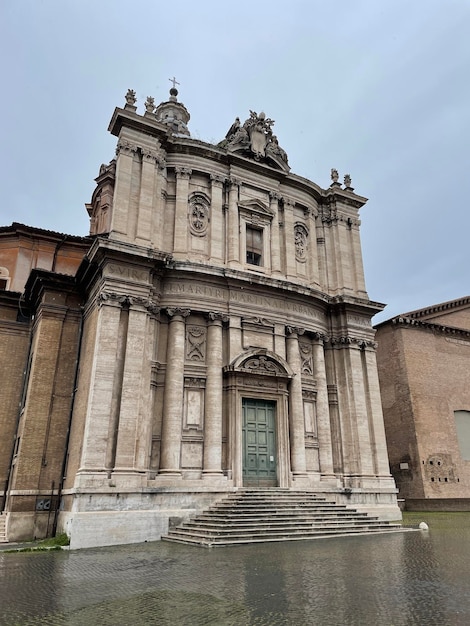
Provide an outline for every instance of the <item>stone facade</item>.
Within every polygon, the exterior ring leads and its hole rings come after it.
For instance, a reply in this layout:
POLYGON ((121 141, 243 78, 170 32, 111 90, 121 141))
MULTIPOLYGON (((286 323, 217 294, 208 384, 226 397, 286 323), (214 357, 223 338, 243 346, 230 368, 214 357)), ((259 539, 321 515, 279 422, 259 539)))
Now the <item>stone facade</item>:
MULTIPOLYGON (((290 172, 287 156, 272 131, 274 121, 253 111, 242 125, 238 117, 222 142, 214 146, 189 137, 189 115, 172 88, 169 100, 156 107, 148 97, 143 116, 137 112, 135 93, 129 90, 124 107, 115 110, 108 130, 117 137, 116 158, 100 168, 96 189, 88 207, 91 241, 73 279, 36 271, 26 286, 25 296, 35 319, 30 324, 34 344, 28 353, 38 359, 47 336, 51 343, 40 369, 33 362, 26 395, 33 391, 35 370, 43 372, 44 380, 36 379, 44 398, 67 397, 56 419, 51 408, 33 419, 41 434, 42 455, 52 433, 63 463, 51 501, 57 526, 70 534, 72 548, 158 539, 172 521, 181 519, 227 493, 246 486, 312 490, 388 519, 399 519, 395 485, 389 471, 376 362, 376 345, 370 319, 383 306, 368 299, 363 276, 358 212, 367 199, 354 193, 348 174, 342 186, 334 169, 327 190, 290 172), (53 312, 44 299, 49 292, 54 300, 53 312)), ((17 516, 12 507, 16 499, 37 495, 40 452, 24 450, 22 438, 14 476, 19 475, 21 454, 33 460, 34 486, 10 480, 5 494, 10 539, 41 532, 26 503, 17 516)))
POLYGON ((387 441, 392 473, 408 510, 470 510, 470 296, 401 315, 377 326, 378 353, 377 358, 387 441))

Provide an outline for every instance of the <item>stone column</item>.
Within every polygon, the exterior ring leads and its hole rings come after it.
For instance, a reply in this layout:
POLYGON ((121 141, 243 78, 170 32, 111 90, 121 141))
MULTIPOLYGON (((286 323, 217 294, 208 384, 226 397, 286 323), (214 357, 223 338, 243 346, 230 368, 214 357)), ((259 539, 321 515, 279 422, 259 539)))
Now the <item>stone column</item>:
POLYGON ((122 138, 121 137, 116 148, 117 156, 115 186, 113 200, 112 218, 111 229, 114 234, 128 235, 128 223, 132 175, 134 157, 138 150, 138 146, 133 143, 122 138))
POLYGON ((316 382, 317 390, 316 402, 320 465, 321 476, 334 477, 333 467, 332 444, 327 384, 323 342, 324 336, 318 333, 315 333, 313 345, 313 375, 316 382))
POLYGON ((286 257, 286 274, 287 278, 297 278, 296 256, 295 251, 295 240, 294 225, 295 221, 294 216, 294 211, 295 201, 288 198, 284 198, 284 233, 286 257))
POLYGON ((281 245, 279 227, 279 201, 281 197, 277 192, 271 191, 270 194, 270 209, 272 213, 271 240, 271 265, 272 273, 277 275, 281 274, 281 245))
POLYGON ((203 473, 207 475, 222 474, 222 411, 223 405, 222 391, 223 381, 222 368, 223 364, 222 345, 222 321, 228 321, 228 317, 218 313, 209 313, 209 321, 207 337, 207 371, 205 399, 204 440, 203 473))
POLYGON ((189 309, 175 309, 166 310, 171 319, 168 330, 167 361, 164 389, 160 473, 165 474, 181 474, 180 463, 184 385, 184 360, 185 338, 185 319, 190 313, 189 309))
POLYGON ((240 256, 239 231, 240 227, 238 205, 239 189, 242 184, 240 180, 234 177, 230 177, 229 182, 230 186, 229 193, 228 222, 227 232, 228 238, 227 263, 231 267, 238 267, 240 264, 240 256))
POLYGON ((224 227, 223 204, 223 184, 226 178, 219 175, 211 174, 211 214, 210 237, 210 259, 217 264, 222 264, 224 259, 224 227))
POLYGON ((287 361, 294 373, 290 386, 289 401, 289 424, 291 455, 291 467, 293 475, 306 475, 305 432, 305 422, 303 405, 301 371, 301 361, 299 349, 298 335, 303 334, 304 329, 291 327, 287 327, 287 361))
POLYGON ((175 167, 176 181, 176 195, 175 214, 174 237, 174 248, 173 252, 177 255, 186 255, 188 247, 188 207, 189 185, 189 181, 192 171, 191 169, 184 167, 175 167))

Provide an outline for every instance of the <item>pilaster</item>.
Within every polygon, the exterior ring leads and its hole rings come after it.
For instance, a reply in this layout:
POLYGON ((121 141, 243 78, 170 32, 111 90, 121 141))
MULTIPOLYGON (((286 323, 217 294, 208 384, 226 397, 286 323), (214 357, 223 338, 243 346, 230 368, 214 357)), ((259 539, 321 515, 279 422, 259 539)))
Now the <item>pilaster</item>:
POLYGON ((117 159, 116 164, 116 174, 115 187, 113 201, 113 207, 111 228, 113 235, 119 238, 127 239, 128 235, 128 218, 130 207, 130 203, 134 158, 138 151, 138 146, 130 141, 121 138, 118 142, 116 150, 117 159))
POLYGON ((143 471, 147 469, 148 461, 148 449, 150 438, 150 367, 152 346, 148 343, 149 326, 148 321, 147 302, 144 298, 129 297, 129 304, 127 334, 125 349, 125 359, 123 371, 121 399, 115 463, 115 471, 143 471))
POLYGON ((174 249, 173 251, 175 256, 183 257, 187 255, 188 247, 188 208, 189 182, 192 170, 185 167, 175 167, 176 181, 176 194, 175 217, 174 240, 174 249))
POLYGON ((224 257, 224 234, 223 195, 223 185, 225 181, 225 177, 219 175, 211 174, 211 216, 210 255, 211 261, 218 265, 223 263, 224 257))
POLYGON ((390 474, 383 416, 378 374, 376 356, 376 344, 373 342, 366 342, 363 353, 366 381, 367 385, 366 389, 369 402, 369 406, 371 426, 371 432, 375 465, 375 470, 378 476, 390 477, 390 474))
POLYGON ((228 226, 227 231, 228 241, 227 262, 230 267, 239 267, 240 263, 239 220, 239 212, 238 208, 239 190, 242 183, 240 180, 234 177, 229 177, 229 196, 228 219, 228 226))
POLYGON ((294 211, 295 201, 289 198, 284 197, 284 242, 286 254, 285 264, 286 262, 286 275, 288 279, 296 279, 297 277, 296 259, 295 248, 295 243, 294 224, 295 226, 294 211))
POLYGON ((279 225, 279 201, 282 197, 277 192, 271 191, 270 194, 270 209, 273 215, 271 229, 271 267, 273 275, 281 275, 281 247, 279 225))
POLYGON ((118 418, 118 408, 114 394, 116 367, 119 360, 119 353, 121 306, 126 297, 102 292, 98 300, 98 315, 96 337, 91 367, 92 372, 83 440, 82 456, 78 474, 104 470, 109 462, 108 447, 108 440, 111 422, 118 418))

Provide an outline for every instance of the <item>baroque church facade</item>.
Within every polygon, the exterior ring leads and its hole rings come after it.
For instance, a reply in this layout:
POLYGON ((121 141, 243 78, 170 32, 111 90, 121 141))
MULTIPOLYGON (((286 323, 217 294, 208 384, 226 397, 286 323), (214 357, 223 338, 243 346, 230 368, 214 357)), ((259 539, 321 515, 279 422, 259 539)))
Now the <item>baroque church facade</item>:
POLYGON ((287 156, 273 133, 273 120, 252 111, 243 123, 238 117, 217 146, 191 138, 188 128, 190 115, 172 88, 169 100, 155 107, 153 98, 147 98, 143 115, 137 112, 135 93, 129 89, 124 107, 115 110, 108 130, 117 137, 116 158, 101 167, 91 202, 86 206, 90 221, 90 237, 63 236, 15 224, 0 230, 0 269, 4 277, 0 331, 9 343, 0 356, 13 384, 3 391, 0 426, 7 435, 1 469, 3 516, 9 541, 65 530, 73 548, 160 539, 170 524, 243 487, 308 490, 388 519, 400 519, 395 484, 389 470, 376 360, 376 346, 370 318, 383 307, 369 299, 364 282, 358 214, 367 199, 354 193, 348 174, 341 185, 336 169, 331 171, 331 185, 326 189, 290 172, 287 156), (37 253, 25 264, 25 249, 35 236, 37 253))

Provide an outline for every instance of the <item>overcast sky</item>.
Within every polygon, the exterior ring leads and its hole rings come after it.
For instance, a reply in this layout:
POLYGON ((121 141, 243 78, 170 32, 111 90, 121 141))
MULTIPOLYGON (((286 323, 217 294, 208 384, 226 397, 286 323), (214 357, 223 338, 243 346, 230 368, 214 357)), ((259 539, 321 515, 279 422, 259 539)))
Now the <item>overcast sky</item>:
POLYGON ((115 106, 124 106, 127 88, 136 90, 139 114, 144 112, 144 99, 151 94, 157 103, 168 99, 169 78, 177 76, 179 97, 191 114, 189 126, 192 136, 213 143, 222 139, 236 116, 246 120, 251 108, 276 120, 274 131, 287 154, 292 171, 328 188, 332 166, 350 175, 356 192, 370 199, 361 212, 361 231, 367 287, 370 299, 389 304, 374 323, 406 311, 470 294, 470 203, 468 197, 470 162, 470 0, 237 0, 2 0, 0 8, 0 63, 2 68, 0 182, 1 187, 0 226, 16 222, 82 236, 88 233, 88 217, 83 203, 89 202, 100 164, 113 158, 116 141, 106 130, 115 106))

